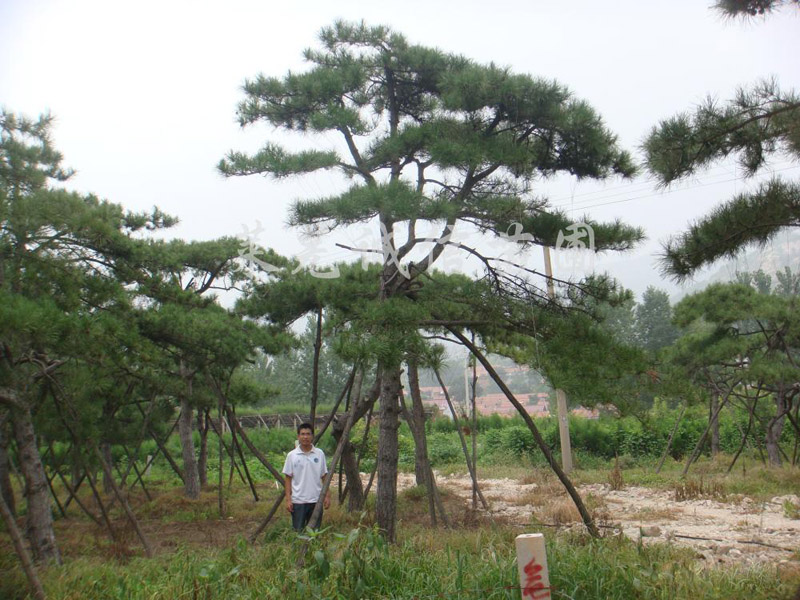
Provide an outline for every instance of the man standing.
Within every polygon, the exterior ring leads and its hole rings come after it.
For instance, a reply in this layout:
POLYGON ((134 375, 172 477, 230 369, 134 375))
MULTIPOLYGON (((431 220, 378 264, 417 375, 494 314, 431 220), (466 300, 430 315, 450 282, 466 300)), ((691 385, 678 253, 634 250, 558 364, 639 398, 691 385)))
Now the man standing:
MULTIPOLYGON (((296 448, 288 453, 282 472, 285 476, 285 487, 286 507, 292 516, 292 524, 294 529, 299 532, 308 524, 320 495, 325 476, 328 472, 324 452, 313 445, 313 426, 308 423, 301 423, 297 429, 297 436, 299 444, 296 448)), ((330 505, 330 496, 327 492, 323 502, 323 508, 327 509, 330 505)), ((322 511, 317 522, 312 524, 312 528, 317 528, 321 522, 322 511)))

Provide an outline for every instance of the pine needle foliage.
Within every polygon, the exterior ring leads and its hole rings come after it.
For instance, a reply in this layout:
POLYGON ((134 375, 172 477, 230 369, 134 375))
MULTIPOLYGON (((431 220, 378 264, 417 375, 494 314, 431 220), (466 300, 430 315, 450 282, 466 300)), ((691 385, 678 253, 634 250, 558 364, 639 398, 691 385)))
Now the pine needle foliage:
MULTIPOLYGON (((461 218, 493 231, 506 231, 514 218, 536 234, 539 243, 554 243, 557 231, 569 224, 565 215, 552 210, 549 217, 552 226, 535 232, 534 221, 543 220, 544 204, 529 201, 530 184, 536 179, 563 171, 581 177, 603 178, 613 174, 630 176, 635 170, 629 155, 618 148, 615 136, 608 131, 596 111, 558 82, 517 74, 493 64, 481 65, 460 56, 412 44, 386 27, 370 27, 363 23, 338 22, 320 32, 321 49, 303 53, 311 68, 279 78, 260 75, 244 83, 245 100, 239 105, 238 116, 242 127, 264 122, 285 130, 304 133, 337 133, 347 148, 316 149, 292 152, 271 142, 253 156, 231 151, 218 165, 224 176, 263 174, 278 178, 333 168, 358 181, 347 191, 326 198, 296 201, 289 220, 292 225, 349 225, 379 217, 388 225, 417 219, 452 223, 461 218)), ((643 237, 639 230, 616 223, 600 230, 598 242, 604 248, 628 247, 643 237)))
MULTIPOLYGON (((729 156, 735 156, 746 176, 751 177, 766 167, 770 158, 780 154, 796 160, 800 157, 800 98, 795 91, 782 91, 775 79, 767 79, 747 88, 740 88, 731 100, 723 104, 710 97, 692 113, 685 112, 663 121, 653 129, 643 144, 647 168, 663 186, 688 177, 729 156)), ((774 177, 754 191, 738 194, 692 225, 687 231, 672 238, 664 245, 663 271, 678 280, 684 280, 700 268, 722 258, 733 257, 752 244, 763 246, 782 228, 800 226, 800 185, 774 177)))

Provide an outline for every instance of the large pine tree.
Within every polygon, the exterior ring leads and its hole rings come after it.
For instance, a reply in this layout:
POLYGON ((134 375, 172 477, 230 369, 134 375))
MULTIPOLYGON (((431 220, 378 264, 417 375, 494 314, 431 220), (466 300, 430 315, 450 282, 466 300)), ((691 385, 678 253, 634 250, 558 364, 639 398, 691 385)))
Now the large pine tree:
MULTIPOLYGON (((225 176, 265 174, 278 178, 334 168, 354 181, 347 191, 324 198, 296 201, 289 216, 292 225, 337 227, 371 222, 382 235, 383 264, 372 286, 379 305, 371 314, 382 326, 370 332, 381 378, 377 508, 377 522, 391 540, 395 535, 397 444, 401 363, 417 340, 407 324, 411 303, 433 265, 451 242, 449 236, 457 222, 469 223, 484 232, 502 234, 518 222, 526 234, 526 243, 554 245, 559 231, 571 224, 564 215, 546 210, 546 203, 530 195, 535 179, 561 172, 583 177, 602 178, 615 174, 630 175, 634 170, 628 154, 622 151, 595 111, 558 82, 513 73, 495 65, 479 65, 465 58, 409 43, 403 36, 386 28, 338 22, 320 33, 321 49, 304 52, 311 68, 279 78, 260 75, 244 84, 245 98, 237 112, 242 127, 263 121, 282 130, 304 134, 337 134, 342 145, 292 152, 271 141, 253 156, 231 151, 218 167, 225 176), (434 239, 420 237, 416 227, 423 223, 439 225, 441 233, 434 239)), ((618 223, 605 225, 593 223, 596 249, 627 249, 641 237, 641 232, 618 223)), ((495 278, 498 290, 506 285, 529 291, 519 278, 495 278)))

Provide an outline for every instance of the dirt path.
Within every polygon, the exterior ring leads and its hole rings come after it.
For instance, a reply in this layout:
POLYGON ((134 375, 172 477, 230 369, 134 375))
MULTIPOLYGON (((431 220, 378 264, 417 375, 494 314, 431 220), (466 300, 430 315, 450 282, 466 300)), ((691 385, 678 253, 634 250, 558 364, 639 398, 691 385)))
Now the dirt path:
MULTIPOLYGON (((694 548, 706 561, 715 563, 776 562, 795 563, 800 548, 800 519, 788 518, 784 510, 784 502, 800 503, 796 495, 776 497, 767 502, 755 502, 748 497, 727 498, 725 502, 709 499, 675 501, 675 492, 630 486, 615 492, 606 484, 582 485, 579 490, 586 503, 599 519, 607 525, 606 529, 646 543, 669 541, 694 548)), ((490 513, 509 522, 524 525, 534 519, 541 523, 567 525, 578 522, 578 514, 556 480, 544 484, 526 483, 511 479, 483 479, 479 484, 490 505, 490 513)), ((471 480, 460 476, 437 476, 440 485, 467 500, 471 497, 471 480)))

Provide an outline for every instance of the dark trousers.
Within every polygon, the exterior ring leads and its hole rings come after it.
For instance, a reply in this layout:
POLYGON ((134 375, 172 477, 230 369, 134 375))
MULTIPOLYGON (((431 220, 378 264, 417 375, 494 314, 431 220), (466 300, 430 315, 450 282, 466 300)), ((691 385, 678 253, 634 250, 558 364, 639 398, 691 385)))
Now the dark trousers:
MULTIPOLYGON (((292 525, 295 531, 300 532, 308 525, 317 503, 300 504, 294 503, 293 505, 292 518, 292 525)), ((311 529, 317 529, 321 521, 323 511, 321 509, 319 518, 315 523, 311 525, 311 529)))

